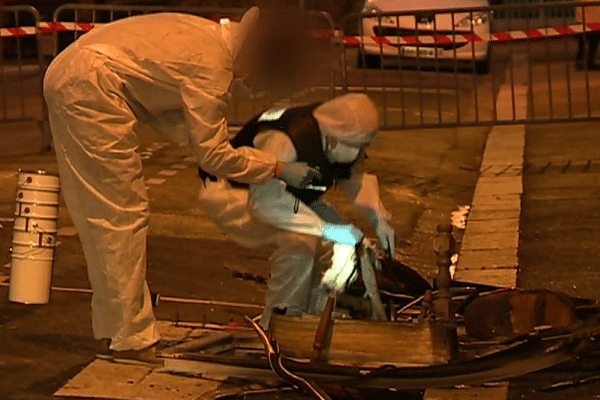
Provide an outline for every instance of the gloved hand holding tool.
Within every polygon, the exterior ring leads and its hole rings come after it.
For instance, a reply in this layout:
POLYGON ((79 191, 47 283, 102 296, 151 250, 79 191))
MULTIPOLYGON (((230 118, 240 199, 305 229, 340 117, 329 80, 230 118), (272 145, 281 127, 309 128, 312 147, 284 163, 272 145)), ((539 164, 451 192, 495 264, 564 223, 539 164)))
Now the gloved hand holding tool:
POLYGON ((276 176, 284 181, 290 186, 294 188, 302 188, 304 187, 315 179, 321 179, 321 174, 317 169, 310 166, 305 162, 289 162, 287 163, 278 163, 277 167, 276 176))
POLYGON ((377 236, 379 240, 379 247, 385 251, 386 258, 394 259, 395 255, 395 232, 393 228, 387 220, 379 216, 378 217, 376 223, 374 224, 374 228, 377 236))

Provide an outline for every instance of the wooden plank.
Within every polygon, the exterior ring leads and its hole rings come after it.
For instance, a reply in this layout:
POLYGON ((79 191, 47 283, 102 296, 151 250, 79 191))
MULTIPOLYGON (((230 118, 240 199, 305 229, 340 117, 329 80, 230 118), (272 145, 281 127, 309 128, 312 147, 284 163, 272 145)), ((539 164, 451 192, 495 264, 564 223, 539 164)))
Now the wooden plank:
POLYGON ((462 240, 461 249, 466 250, 502 249, 514 249, 518 248, 519 242, 519 231, 505 232, 494 232, 478 234, 472 234, 467 230, 462 240))
POLYGON ((477 269, 475 270, 501 268, 516 268, 519 264, 518 253, 518 249, 514 249, 509 249, 477 250, 461 250, 458 261, 457 269, 462 270, 477 269))
POLYGON ((509 384, 506 382, 497 383, 497 386, 450 388, 442 388, 426 389, 423 400, 493 400, 503 400, 507 398, 509 384))
MULTIPOLYGON (((450 356, 450 350, 444 334, 437 325, 426 322, 418 324, 401 324, 385 322, 376 322, 357 320, 345 320, 335 319, 333 325, 332 336, 329 348, 323 354, 323 358, 333 363, 341 363, 365 366, 378 366, 386 364, 403 365, 432 365, 446 363, 450 356)), ((294 317, 274 315, 271 321, 270 333, 277 341, 283 354, 292 357, 304 359, 310 358, 315 334, 319 320, 318 316, 306 315, 299 317, 294 317)))
POLYGON ((502 286, 514 287, 516 284, 518 269, 516 268, 508 268, 504 269, 474 270, 457 270, 454 276, 454 280, 474 283, 487 284, 502 286))

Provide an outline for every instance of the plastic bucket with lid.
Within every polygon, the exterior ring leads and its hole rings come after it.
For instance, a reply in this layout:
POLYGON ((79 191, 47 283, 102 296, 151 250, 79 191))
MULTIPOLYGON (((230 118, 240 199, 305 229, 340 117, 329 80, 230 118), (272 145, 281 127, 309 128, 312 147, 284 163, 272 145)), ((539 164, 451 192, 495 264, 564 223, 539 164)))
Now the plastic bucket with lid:
MULTIPOLYGON (((53 245, 44 247, 13 242, 11 250, 11 266, 9 290, 9 301, 26 304, 45 304, 49 302, 54 251, 54 240, 52 240, 53 245)), ((23 232, 19 235, 43 236, 48 234, 39 234, 23 232)), ((26 239, 17 235, 19 239, 23 241, 32 239, 26 239)))
POLYGON ((45 304, 49 302, 54 251, 56 244, 56 232, 59 203, 59 179, 57 175, 49 174, 44 171, 20 171, 17 180, 17 193, 11 252, 11 268, 9 290, 9 301, 27 304, 45 304))
POLYGON ((36 189, 32 189, 18 188, 16 199, 17 202, 38 204, 57 205, 59 204, 59 191, 47 191, 36 189))
POLYGON ((54 205, 44 204, 28 203, 16 202, 15 212, 14 215, 18 217, 32 217, 44 219, 58 219, 58 211, 59 207, 58 204, 54 205))
POLYGON ((57 219, 43 219, 32 217, 16 217, 14 220, 13 230, 16 231, 32 232, 45 233, 57 233, 57 219))
POLYGON ((17 230, 13 230, 13 238, 12 242, 13 246, 18 245, 36 247, 54 247, 56 243, 55 235, 54 233, 32 232, 28 232, 17 230))
POLYGON ((17 187, 20 189, 34 189, 48 191, 59 192, 60 188, 58 175, 41 170, 35 171, 25 171, 19 170, 17 178, 17 187))
POLYGON ((52 257, 48 258, 38 258, 27 256, 18 255, 13 253, 11 260, 11 268, 9 290, 9 301, 26 304, 48 304, 50 295, 52 270, 52 257))

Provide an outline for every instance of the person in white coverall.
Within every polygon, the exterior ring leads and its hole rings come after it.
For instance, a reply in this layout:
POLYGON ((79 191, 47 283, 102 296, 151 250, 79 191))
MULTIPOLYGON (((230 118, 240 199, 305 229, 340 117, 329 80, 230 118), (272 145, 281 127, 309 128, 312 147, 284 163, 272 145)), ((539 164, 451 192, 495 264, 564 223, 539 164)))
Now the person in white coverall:
MULTIPOLYGON (((355 245, 362 239, 362 233, 354 225, 348 224, 321 198, 323 191, 290 189, 281 181, 274 179, 245 188, 223 179, 204 174, 204 184, 200 190, 200 199, 207 209, 211 218, 236 242, 254 248, 264 247, 273 249, 265 310, 261 317, 260 325, 267 330, 273 309, 285 310, 286 315, 297 315, 304 311, 315 309, 314 296, 323 271, 331 262, 332 254, 328 242, 355 245)), ((390 215, 381 203, 377 176, 363 172, 365 149, 378 132, 377 110, 371 100, 365 94, 347 94, 321 104, 269 110, 249 121, 232 140, 233 147, 250 145, 268 152, 285 161, 305 161, 318 166, 322 175, 321 181, 313 182, 313 186, 333 187, 336 183, 353 202, 356 210, 361 212, 373 226, 380 242, 380 247, 389 251, 393 256, 395 241, 390 215)))
POLYGON ((44 78, 44 96, 48 106, 50 123, 65 202, 79 234, 86 260, 89 279, 93 290, 92 305, 93 334, 103 347, 107 357, 155 360, 155 346, 159 340, 149 289, 146 282, 146 242, 149 218, 148 202, 135 128, 139 121, 146 121, 177 143, 191 145, 202 168, 216 175, 251 184, 262 184, 274 178, 284 179, 291 186, 301 187, 319 173, 304 163, 281 163, 274 155, 250 147, 234 149, 229 142, 225 115, 229 89, 244 40, 258 18, 258 9, 252 8, 244 15, 240 23, 221 24, 192 15, 167 13, 130 17, 97 28, 78 39, 53 60, 44 78))

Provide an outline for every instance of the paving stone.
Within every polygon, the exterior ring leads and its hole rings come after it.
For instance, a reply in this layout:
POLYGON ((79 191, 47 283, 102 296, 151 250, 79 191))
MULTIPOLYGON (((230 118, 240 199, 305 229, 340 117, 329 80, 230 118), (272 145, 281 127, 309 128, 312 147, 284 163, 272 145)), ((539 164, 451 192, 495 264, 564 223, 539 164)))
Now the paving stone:
POLYGON ((53 394, 55 396, 77 398, 128 400, 132 399, 155 400, 169 399, 174 400, 196 400, 213 398, 215 393, 219 386, 219 382, 192 377, 178 376, 164 373, 150 367, 115 363, 103 360, 95 360, 86 367, 63 387, 53 394))
POLYGON ((514 268, 496 268, 498 269, 474 270, 457 270, 454 276, 454 280, 458 281, 503 286, 514 287, 516 284, 518 269, 514 268))
POLYGON ((476 209, 474 208, 469 215, 467 224, 472 221, 482 220, 484 221, 488 221, 506 219, 512 219, 519 218, 520 214, 520 209, 509 208, 505 209, 476 209))
POLYGON ((476 270, 502 268, 507 268, 516 267, 519 265, 518 252, 516 248, 514 249, 509 249, 476 250, 461 250, 460 253, 457 266, 457 270, 476 270))
POLYGON ((480 183, 478 182, 475 190, 474 199, 477 199, 478 196, 501 195, 510 194, 518 194, 522 193, 522 180, 518 177, 508 177, 510 178, 502 179, 484 180, 480 183))
POLYGON ((486 167, 482 166, 479 178, 480 179, 491 176, 520 176, 522 173, 522 162, 515 163, 505 162, 501 163, 491 163, 485 166, 486 167))
POLYGON ((493 232, 477 234, 471 234, 467 230, 462 240, 462 250, 471 250, 494 249, 503 249, 518 248, 519 238, 519 231, 507 232, 493 232))
POLYGON ((515 218, 516 219, 504 219, 485 221, 478 220, 474 220, 468 221, 466 231, 470 234, 479 234, 493 232, 505 232, 518 231, 519 227, 519 219, 515 218))
POLYGON ((498 386, 488 387, 475 387, 453 388, 443 388, 427 389, 422 400, 479 400, 483 399, 488 400, 502 400, 506 399, 508 391, 508 382, 499 382, 498 386))
POLYGON ((505 195, 493 195, 487 196, 481 195, 474 199, 472 203, 472 207, 471 211, 476 210, 496 210, 517 209, 521 209, 521 194, 507 194, 505 195))

